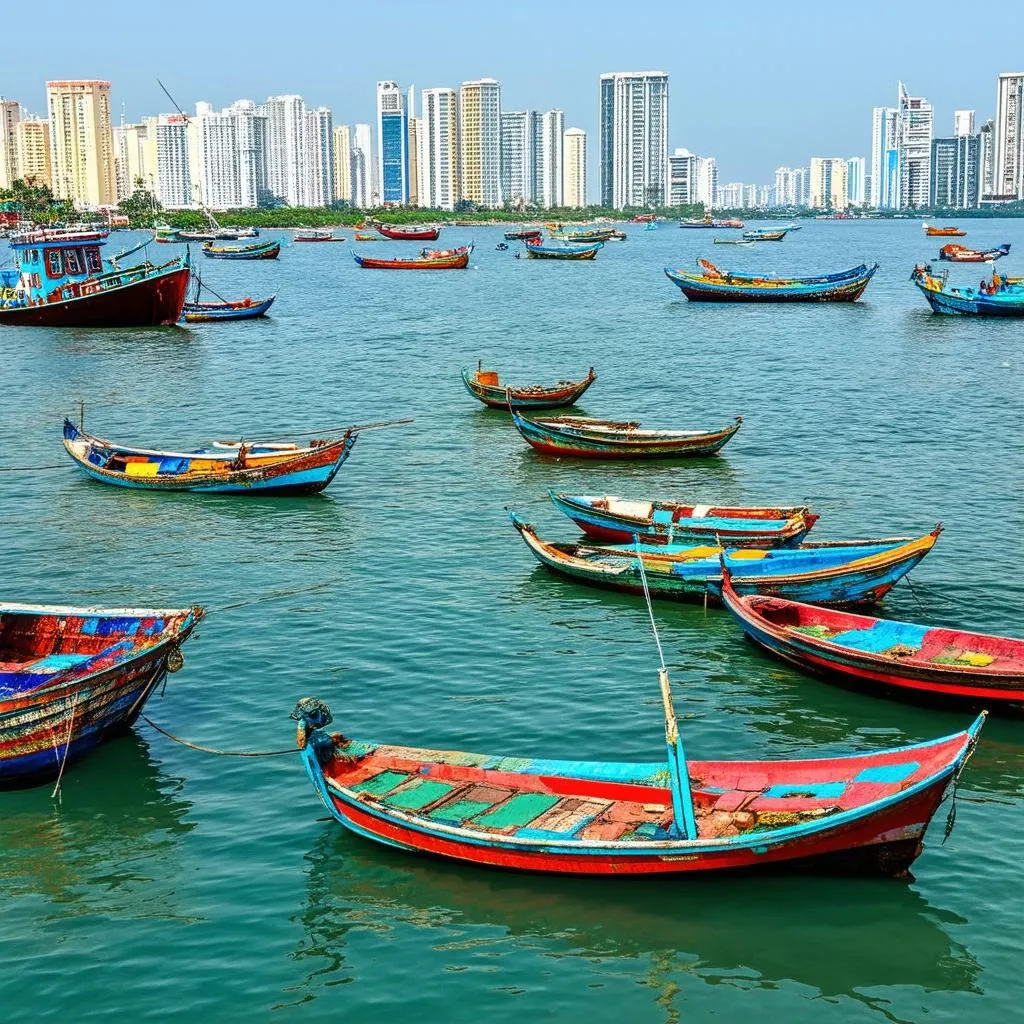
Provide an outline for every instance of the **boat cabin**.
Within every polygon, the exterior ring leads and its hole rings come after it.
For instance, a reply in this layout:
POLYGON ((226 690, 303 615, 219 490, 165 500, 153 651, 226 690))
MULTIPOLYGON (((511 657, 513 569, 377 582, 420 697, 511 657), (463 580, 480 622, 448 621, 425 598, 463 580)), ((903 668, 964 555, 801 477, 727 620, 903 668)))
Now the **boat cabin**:
POLYGON ((15 254, 16 269, 5 273, 0 283, 3 287, 0 297, 6 305, 30 304, 58 301, 101 290, 96 278, 106 272, 99 247, 104 244, 108 232, 86 230, 78 231, 39 229, 13 236, 9 243, 15 254))

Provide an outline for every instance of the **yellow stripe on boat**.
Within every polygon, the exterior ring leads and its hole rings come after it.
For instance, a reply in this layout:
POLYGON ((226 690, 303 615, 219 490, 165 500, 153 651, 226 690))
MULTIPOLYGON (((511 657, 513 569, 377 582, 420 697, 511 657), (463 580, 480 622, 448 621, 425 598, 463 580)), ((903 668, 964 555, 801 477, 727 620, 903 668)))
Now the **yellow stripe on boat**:
POLYGON ((155 477, 159 469, 159 463, 155 462, 128 462, 125 468, 126 475, 130 477, 155 477))

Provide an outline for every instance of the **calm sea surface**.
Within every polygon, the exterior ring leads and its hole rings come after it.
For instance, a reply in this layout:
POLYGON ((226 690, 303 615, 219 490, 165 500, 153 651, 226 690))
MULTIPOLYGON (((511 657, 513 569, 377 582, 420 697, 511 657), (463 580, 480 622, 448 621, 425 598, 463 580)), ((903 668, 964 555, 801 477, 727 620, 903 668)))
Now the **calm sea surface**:
MULTIPOLYGON (((588 265, 525 261, 495 250, 499 229, 445 229, 443 244, 478 243, 467 273, 388 274, 359 271, 345 246, 291 245, 274 263, 204 263, 205 277, 225 296, 280 294, 268 321, 139 331, 0 329, 0 449, 3 466, 47 466, 41 473, 0 473, 3 597, 15 601, 207 607, 210 616, 185 648, 186 667, 146 709, 156 723, 194 742, 227 749, 275 750, 293 743, 292 705, 304 694, 325 698, 343 732, 393 742, 550 757, 654 760, 664 752, 653 642, 642 603, 545 575, 511 528, 504 507, 526 513, 544 536, 571 539, 575 529, 546 502, 546 489, 729 503, 810 503, 823 514, 818 539, 926 532, 940 519, 947 528, 934 551, 885 604, 889 616, 1021 635, 1024 603, 1024 324, 934 318, 907 275, 940 245, 911 222, 809 222, 782 243, 735 249, 711 246, 713 232, 635 229, 588 265), (280 500, 136 493, 91 483, 63 455, 59 426, 84 398, 87 429, 128 442, 160 446, 411 416, 410 427, 365 433, 326 495, 280 500), (546 461, 531 452, 502 413, 486 411, 464 392, 458 370, 479 360, 520 381, 599 373, 584 410, 669 427, 720 427, 742 413, 743 428, 718 459, 651 466, 546 461), (838 270, 868 259, 882 264, 863 301, 851 307, 690 306, 661 273, 703 254, 730 268, 783 272, 838 270)), ((962 782, 955 832, 943 846, 941 809, 911 882, 790 877, 626 882, 515 876, 423 860, 369 844, 326 820, 296 756, 248 760, 210 756, 175 744, 143 724, 67 772, 59 802, 46 787, 0 796, 0 1019, 191 1016, 194 1021, 565 1020, 1005 1021, 1018 1018, 1024 917, 1024 727, 991 720, 962 782)), ((951 733, 970 718, 856 695, 800 675, 749 647, 724 611, 661 603, 655 608, 691 757, 784 758, 867 749, 951 733)), ((1011 243, 1024 257, 1024 221, 969 221, 969 244, 1011 243)), ((952 269, 956 279, 978 283, 980 268, 952 269)), ((393 256, 402 242, 361 247, 393 256)))

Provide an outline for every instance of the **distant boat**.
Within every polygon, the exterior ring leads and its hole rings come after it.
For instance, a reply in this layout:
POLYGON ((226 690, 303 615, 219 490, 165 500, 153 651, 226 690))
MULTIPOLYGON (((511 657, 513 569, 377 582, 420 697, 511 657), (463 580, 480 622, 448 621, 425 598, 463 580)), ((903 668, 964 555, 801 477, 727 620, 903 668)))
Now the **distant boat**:
POLYGON ((390 225, 377 222, 371 225, 386 238, 394 240, 418 240, 429 241, 438 240, 441 228, 435 225, 390 225))
POLYGON ((277 259, 281 249, 281 243, 277 241, 267 241, 239 247, 217 246, 210 242, 204 244, 202 252, 209 257, 219 259, 252 260, 260 260, 277 259))
POLYGON ((878 268, 878 263, 870 267, 864 264, 846 271, 803 278, 778 278, 738 274, 721 270, 706 260, 698 260, 705 273, 696 274, 665 267, 665 275, 683 291, 688 300, 695 302, 851 302, 859 299, 878 268))
POLYGON ((542 236, 542 230, 539 228, 524 228, 515 230, 507 231, 504 234, 505 240, 514 241, 539 240, 542 236))
POLYGON ((616 235, 614 229, 595 229, 593 230, 565 231, 552 231, 550 237, 559 240, 575 244, 605 243, 616 235))
POLYGON ((546 245, 527 241, 526 246, 528 257, 534 259, 584 261, 593 260, 598 252, 603 246, 604 242, 597 242, 586 245, 546 245))
POLYGON ((742 238, 747 241, 756 242, 779 241, 783 240, 789 229, 758 228, 745 231, 742 238))
POLYGON ((423 249, 416 257, 387 259, 368 257, 353 252, 353 257, 358 266, 367 269, 416 270, 433 270, 466 269, 474 246, 470 245, 448 250, 439 250, 423 249))
POLYGON ((347 240, 342 236, 336 236, 331 228, 320 229, 315 228, 313 229, 298 229, 294 232, 293 241, 299 243, 319 243, 342 242, 347 240))
POLYGON ((679 227, 687 229, 743 229, 744 223, 740 220, 731 219, 723 220, 715 220, 709 217, 701 219, 682 220, 679 227))
POLYGON ((537 409, 549 409, 573 405, 593 383, 597 379, 592 367, 582 380, 561 380, 549 385, 503 385, 498 373, 493 371, 483 371, 481 362, 475 372, 462 369, 462 379, 468 391, 476 398, 488 407, 508 410, 510 403, 520 408, 537 409))
POLYGON ((736 245, 749 246, 754 244, 754 240, 743 238, 735 238, 731 239, 725 238, 713 238, 713 243, 717 245, 736 245))
POLYGON ((931 226, 926 223, 922 226, 927 237, 961 237, 966 236, 967 232, 958 228, 953 226, 939 227, 931 226))
POLYGON ((957 243, 951 243, 941 247, 939 254, 941 260, 962 263, 974 263, 993 262, 1009 254, 1011 243, 1004 243, 997 247, 983 250, 973 249, 957 243))
POLYGON ((373 242, 380 241, 381 237, 377 234, 363 233, 356 232, 354 236, 355 240, 361 242, 373 242))

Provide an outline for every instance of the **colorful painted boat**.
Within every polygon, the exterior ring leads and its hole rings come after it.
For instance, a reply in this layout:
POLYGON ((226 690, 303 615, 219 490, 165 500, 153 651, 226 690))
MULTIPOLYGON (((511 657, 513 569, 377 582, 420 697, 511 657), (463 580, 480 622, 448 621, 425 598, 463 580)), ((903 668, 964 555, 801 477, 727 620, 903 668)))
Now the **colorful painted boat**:
POLYGON ((511 403, 520 408, 539 409, 549 409, 574 405, 597 378, 592 366, 584 378, 578 381, 562 380, 550 385, 503 385, 496 371, 483 371, 480 362, 475 372, 462 368, 462 379, 468 391, 476 398, 490 408, 508 409, 511 403))
POLYGON ((369 234, 356 232, 354 237, 356 241, 365 242, 371 242, 380 241, 381 237, 376 234, 369 234))
POLYGON ((611 240, 615 235, 614 229, 597 229, 593 230, 565 231, 551 232, 551 238, 576 244, 586 244, 601 243, 611 240))
POLYGON ((101 743, 130 729, 155 689, 182 664, 180 649, 204 614, 202 608, 167 610, 113 609, 0 604, 0 787, 24 786, 58 777, 64 764, 76 760, 101 743))
POLYGON ((876 603, 926 556, 935 544, 942 526, 918 539, 890 538, 872 541, 806 543, 794 548, 750 549, 726 549, 713 545, 694 546, 651 544, 637 544, 600 546, 584 543, 556 544, 540 540, 533 528, 513 513, 510 519, 537 560, 553 572, 590 585, 641 594, 645 575, 651 595, 678 600, 718 600, 721 591, 723 562, 732 575, 732 586, 738 594, 767 594, 810 603, 840 607, 876 603))
POLYGON ((409 258, 379 259, 353 253, 354 260, 360 267, 368 269, 415 270, 466 269, 474 246, 470 245, 450 250, 422 250, 417 256, 409 258))
POLYGON ((243 246, 218 246, 211 243, 204 244, 203 251, 206 256, 219 259, 252 260, 266 260, 278 258, 281 250, 281 243, 277 241, 266 241, 243 246))
POLYGON ((733 281, 756 283, 766 281, 776 281, 791 284, 821 284, 846 282, 861 276, 869 269, 865 264, 846 270, 828 274, 789 278, 780 278, 758 274, 747 274, 722 270, 709 260, 705 258, 697 258, 696 263, 705 271, 705 275, 712 278, 727 277, 733 281))
POLYGON ((145 241, 114 258, 104 259, 99 252, 108 236, 107 231, 34 229, 10 237, 16 264, 14 269, 0 271, 0 325, 58 327, 127 327, 176 324, 180 318, 191 273, 187 254, 182 254, 156 267, 148 262, 124 268, 119 261, 146 245, 145 241))
POLYGON ((299 229, 294 232, 293 238, 293 242, 302 243, 320 243, 343 242, 347 240, 342 236, 336 236, 332 229, 327 228, 325 229, 299 229))
POLYGON ((89 434, 66 419, 64 425, 64 446, 72 460, 89 476, 101 482, 129 488, 156 491, 177 491, 285 496, 315 494, 328 486, 347 459, 359 434, 352 429, 339 438, 312 442, 305 448, 293 444, 229 442, 187 452, 158 450, 125 446, 89 434))
POLYGON ((665 274, 692 302, 754 302, 765 303, 788 302, 853 302, 859 299, 878 268, 877 264, 870 267, 865 265, 833 275, 820 275, 810 278, 791 278, 755 277, 748 275, 736 275, 716 269, 699 275, 665 267, 665 274))
POLYGON ((725 573, 721 599, 751 640, 784 660, 853 689, 913 702, 969 707, 1016 714, 1024 713, 1024 640, 881 619, 821 608, 772 596, 739 596, 725 573))
POLYGON ((791 547, 800 543, 819 518, 805 506, 781 507, 740 507, 693 504, 655 500, 635 500, 609 496, 569 495, 548 491, 553 504, 591 538, 612 543, 631 543, 636 536, 647 544, 720 543, 728 547, 791 547))
POLYGON ((954 226, 938 227, 929 225, 926 223, 922 226, 927 237, 961 237, 966 236, 967 232, 954 226))
POLYGON ((980 263, 993 262, 1009 254, 1011 243, 1004 243, 997 247, 982 250, 974 249, 955 243, 951 243, 941 247, 939 254, 940 259, 944 261, 964 263, 980 263))
POLYGON ((157 223, 153 225, 154 241, 158 243, 176 243, 181 242, 180 231, 171 227, 165 223, 157 223))
POLYGON ((297 745, 314 790, 331 815, 351 832, 393 848, 476 865, 523 871, 603 876, 684 874, 787 866, 801 871, 824 870, 890 876, 904 876, 919 853, 928 823, 957 780, 979 737, 984 715, 964 731, 932 742, 834 758, 786 761, 688 761, 674 710, 668 672, 659 671, 667 756, 657 763, 564 761, 412 748, 359 740, 327 731, 334 719, 327 705, 313 697, 301 700, 290 716, 298 722, 297 745))
POLYGON ((526 248, 529 258, 534 259, 586 261, 595 259, 597 253, 603 246, 603 242, 598 242, 587 245, 571 245, 554 246, 526 241, 526 248))
POLYGON ((715 220, 709 217, 701 219, 684 220, 679 223, 680 228, 689 229, 741 229, 745 226, 743 221, 734 219, 720 220, 715 220))
POLYGON ((642 429, 640 423, 568 416, 527 419, 513 407, 511 414, 515 427, 529 444, 542 453, 551 455, 606 459, 625 458, 674 458, 684 456, 706 456, 715 454, 736 434, 742 422, 742 417, 737 417, 734 423, 722 429, 713 431, 693 430, 674 430, 662 431, 642 429))
POLYGON ((788 232, 788 229, 774 229, 761 228, 744 231, 743 240, 753 242, 782 241, 788 232))
POLYGON ((993 291, 985 292, 971 288, 949 287, 947 273, 934 274, 931 267, 919 264, 914 270, 910 279, 922 293, 935 313, 948 315, 988 317, 1024 317, 1024 285, 1006 282, 1006 286, 993 291))
POLYGON ((503 234, 506 241, 515 241, 538 240, 542 237, 542 230, 538 228, 531 228, 527 229, 523 229, 508 231, 503 234))
POLYGON ((187 323, 209 322, 253 319, 265 316, 277 296, 273 295, 264 299, 253 299, 249 297, 232 301, 187 301, 184 306, 182 319, 187 323))
POLYGON ((749 246, 755 244, 753 240, 744 238, 726 239, 728 238, 713 238, 713 243, 717 245, 734 245, 749 246))
POLYGON ((371 224, 385 238, 395 240, 414 240, 431 241, 439 239, 440 226, 430 225, 390 225, 377 222, 371 224))

